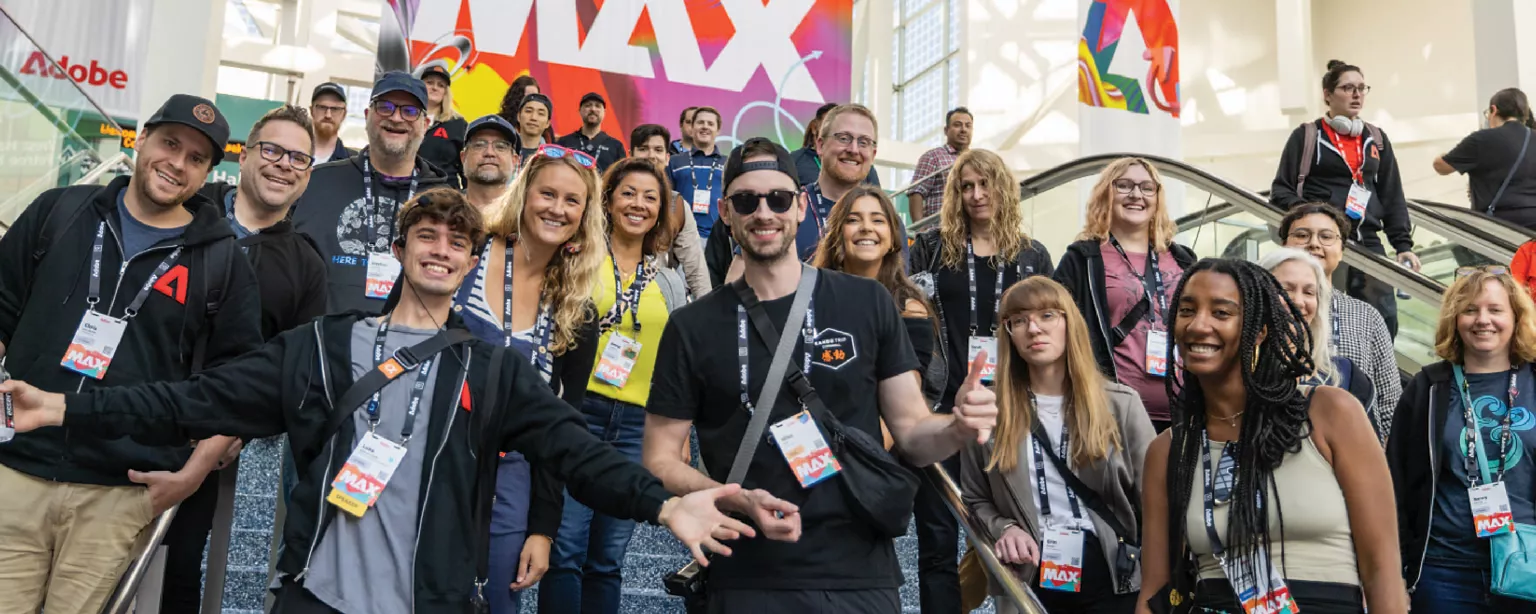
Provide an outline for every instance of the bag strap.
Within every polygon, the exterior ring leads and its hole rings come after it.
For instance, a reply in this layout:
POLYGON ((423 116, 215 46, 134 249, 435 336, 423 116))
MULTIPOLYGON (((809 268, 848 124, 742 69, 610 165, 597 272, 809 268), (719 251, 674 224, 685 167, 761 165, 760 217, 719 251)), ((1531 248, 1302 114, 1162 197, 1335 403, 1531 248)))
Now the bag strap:
MULTIPOLYGON (((1038 419, 1033 422, 1032 435, 1056 468, 1066 484, 1090 510, 1097 514, 1103 519, 1122 541, 1139 548, 1139 540, 1133 537, 1134 533, 1127 530, 1110 511, 1097 492, 1084 483, 1073 473, 1064 460, 1057 455, 1038 419)), ((1137 524, 1141 524, 1135 502, 1132 502, 1133 514, 1138 517, 1137 524)))
MULTIPOLYGON (((786 369, 793 368, 791 354, 795 339, 793 335, 783 337, 763 335, 759 326, 759 334, 766 343, 775 345, 776 349, 753 415, 738 449, 728 475, 727 483, 740 483, 744 478, 756 450, 785 378, 786 369)), ((802 264, 800 281, 785 325, 797 330, 802 324, 813 293, 818 270, 802 264)), ((766 319, 766 313, 755 293, 742 277, 730 284, 755 322, 760 318, 766 319)))
POLYGON ((1111 348, 1116 347, 1127 338, 1150 308, 1150 303, 1144 294, 1142 299, 1128 311, 1116 326, 1110 331, 1111 337, 1111 348))
POLYGON ((238 244, 233 240, 218 240, 210 247, 208 253, 208 261, 203 268, 204 272, 204 285, 206 289, 205 306, 205 316, 202 328, 195 338, 190 364, 192 372, 198 372, 206 368, 207 352, 207 345, 213 333, 212 322, 221 310, 232 272, 233 254, 238 244), (210 275, 221 275, 215 279, 210 279, 210 275))
MULTIPOLYGON (((481 444, 476 462, 476 476, 474 520, 476 532, 475 544, 476 562, 476 594, 474 598, 477 611, 483 612, 488 606, 483 590, 488 578, 491 520, 493 513, 495 486, 499 459, 497 438, 500 432, 495 427, 498 407, 502 398, 499 388, 506 347, 498 344, 491 354, 485 390, 481 398, 484 405, 472 411, 480 423, 484 439, 481 444)), ((478 400, 471 398, 471 404, 478 400)))
POLYGON ((1494 213, 1496 205, 1510 183, 1520 166, 1526 154, 1530 140, 1532 130, 1527 126, 1522 145, 1518 155, 1501 185, 1487 207, 1487 215, 1492 216, 1494 213))
MULTIPOLYGON (((836 428, 838 424, 810 384, 808 378, 792 360, 787 362, 787 368, 780 375, 782 380, 789 384, 792 393, 800 405, 819 415, 815 416, 816 420, 829 428, 836 428)), ((755 295, 751 295, 752 305, 746 310, 759 336, 769 343, 792 343, 795 335, 781 336, 779 329, 772 323, 765 310, 756 300, 755 295)), ((746 292, 751 293, 751 289, 747 287, 746 292)))
POLYGON ((326 441, 359 409, 377 392, 398 376, 417 367, 421 362, 453 346, 468 343, 476 338, 467 329, 455 328, 440 331, 430 338, 410 347, 397 350, 395 354, 359 379, 345 392, 336 406, 340 410, 331 414, 318 441, 326 441))
POLYGON ((1296 190, 1296 195, 1304 201, 1306 200, 1303 191, 1306 180, 1309 175, 1317 149, 1318 129, 1315 120, 1303 123, 1303 134, 1302 155, 1296 190))
POLYGON ((53 205, 46 213, 37 238, 36 246, 32 255, 34 265, 39 264, 51 247, 53 239, 68 229, 87 207, 89 202, 101 188, 97 186, 73 186, 63 190, 53 205))

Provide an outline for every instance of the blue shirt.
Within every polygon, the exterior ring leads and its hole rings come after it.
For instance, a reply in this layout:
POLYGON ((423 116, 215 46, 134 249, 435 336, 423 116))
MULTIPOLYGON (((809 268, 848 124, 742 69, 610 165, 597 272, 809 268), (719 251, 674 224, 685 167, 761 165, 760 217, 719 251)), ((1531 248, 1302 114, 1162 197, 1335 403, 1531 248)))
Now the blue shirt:
POLYGON ((668 174, 673 184, 674 190, 681 194, 692 211, 695 190, 708 190, 710 194, 707 213, 694 212, 700 235, 704 238, 708 237, 718 215, 718 205, 723 192, 723 175, 725 159, 717 147, 714 153, 706 154, 696 150, 683 154, 674 155, 668 162, 668 174))
POLYGON ((240 224, 237 219, 233 214, 235 204, 236 190, 229 190, 224 197, 224 203, 226 218, 236 235, 237 240, 243 239, 256 233, 240 224))
POLYGON ((186 225, 173 228, 160 228, 147 225, 134 218, 126 206, 125 201, 126 187, 117 194, 117 208, 121 229, 121 246, 124 251, 123 256, 126 260, 161 242, 179 237, 184 233, 186 225))

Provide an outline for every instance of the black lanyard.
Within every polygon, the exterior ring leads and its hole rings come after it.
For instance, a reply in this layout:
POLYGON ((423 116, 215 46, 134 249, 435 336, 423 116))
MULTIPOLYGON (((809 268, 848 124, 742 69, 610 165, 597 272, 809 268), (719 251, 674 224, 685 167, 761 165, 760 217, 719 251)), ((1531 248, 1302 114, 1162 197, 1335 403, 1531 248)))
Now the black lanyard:
MULTIPOLYGON (((363 171, 363 181, 365 192, 365 220, 368 230, 368 242, 365 249, 371 254, 376 248, 376 243, 378 235, 376 227, 376 216, 379 212, 377 202, 374 197, 372 189, 372 174, 368 156, 364 154, 361 160, 363 171)), ((411 181, 405 201, 409 201, 413 198, 418 186, 419 169, 412 168, 411 181)), ((389 225, 389 237, 391 243, 394 238, 394 224, 392 220, 389 225)), ((396 211, 398 211, 403 202, 397 202, 396 211)))
MULTIPOLYGON (((1203 466, 1204 485, 1203 510, 1203 519, 1208 538, 1211 544, 1213 554, 1217 559, 1221 560, 1224 550, 1221 540, 1216 531, 1214 518, 1215 500, 1214 495, 1216 483, 1210 456, 1210 442, 1207 431, 1202 428, 1201 433, 1200 449, 1203 466)), ((1257 509, 1262 519, 1264 499, 1261 492, 1255 492, 1255 498, 1257 509)), ((1234 492, 1237 486, 1236 479, 1236 456, 1233 454, 1233 481, 1229 488, 1234 492)), ((1222 454, 1227 454, 1230 447, 1236 445, 1235 442, 1228 442, 1222 454)))
MULTIPOLYGON (((697 149, 689 155, 689 165, 690 175, 692 179, 692 187, 696 192, 699 188, 699 180, 697 176, 698 167, 694 162, 694 154, 699 153, 697 149)), ((714 173, 716 167, 711 155, 705 155, 706 160, 709 162, 708 171, 706 177, 707 181, 702 189, 712 192, 714 173)))
POLYGON ((1108 240, 1125 263, 1129 271, 1141 283, 1147 300, 1152 308, 1147 314, 1150 321, 1154 323, 1159 321, 1166 315, 1168 308, 1164 280, 1159 265, 1159 260, 1155 247, 1149 243, 1145 265, 1146 273, 1142 274, 1137 273, 1128 256, 1119 242, 1111 233, 1108 240))
MULTIPOLYGON (((547 382, 551 380, 553 375, 553 359, 549 349, 552 339, 553 327, 550 322, 550 307, 543 305, 542 297, 534 331, 534 344, 528 358, 547 382)), ((511 347, 513 336, 513 272, 514 242, 507 239, 504 260, 504 302, 503 320, 504 346, 511 347)), ((493 238, 487 241, 488 246, 495 240, 493 238)))
MULTIPOLYGON (((1041 519, 1048 519, 1051 514, 1051 509, 1045 467, 1040 438, 1031 437, 1031 441, 1035 467, 1037 492, 1040 503, 1039 511, 1041 519)), ((1082 515, 1077 496, 1070 486, 1066 485, 1064 477, 1063 482, 1074 520, 1082 520, 1082 515)), ((1059 447, 1059 457, 1063 459, 1067 458, 1069 447, 1069 435, 1064 422, 1061 434, 1061 441, 1059 447)), ((1038 407, 1031 393, 1031 403, 1036 409, 1036 420, 1039 416, 1038 407)))
MULTIPOLYGON (((970 321, 969 334, 974 337, 978 329, 979 311, 977 304, 977 287, 974 248, 971 239, 967 236, 966 247, 966 261, 968 276, 968 286, 970 305, 970 321)), ((997 328, 997 315, 1000 310, 1000 303, 1003 292, 1004 276, 1007 267, 995 268, 996 274, 993 321, 990 328, 990 336, 995 336, 997 328)))
MULTIPOLYGON (((431 369, 436 357, 432 356, 423 360, 418 367, 418 374, 411 393, 404 424, 401 431, 401 446, 406 446, 414 430, 414 420, 418 414, 431 369)), ((375 367, 385 361, 384 351, 388 329, 386 321, 381 321, 376 336, 373 357, 375 367)), ((373 433, 380 421, 380 408, 381 390, 374 393, 367 407, 369 432, 373 433)))
POLYGON ((641 325, 638 319, 641 295, 651 280, 653 270, 650 257, 644 257, 637 265, 634 279, 626 291, 619 293, 622 283, 621 274, 615 258, 613 262, 615 302, 609 312, 600 322, 600 335, 607 332, 620 323, 625 312, 630 311, 632 318, 632 330, 637 336, 641 330, 641 325))
POLYGON ((1331 312, 1330 316, 1331 324, 1331 331, 1330 348, 1334 354, 1339 354, 1339 346, 1341 338, 1342 320, 1340 305, 1333 305, 1332 296, 1329 296, 1331 312))
MULTIPOLYGON (((1480 421, 1475 413, 1469 387, 1461 365, 1454 365, 1453 372, 1461 393, 1463 406, 1465 455, 1463 459, 1470 486, 1478 486, 1481 473, 1478 467, 1477 456, 1481 449, 1480 421)), ((1509 440, 1513 436, 1511 431, 1513 408, 1518 395, 1517 376, 1521 367, 1517 365, 1511 368, 1507 392, 1508 398, 1500 429, 1497 471, 1491 483, 1501 482, 1506 468, 1505 463, 1509 440)))
MULTIPOLYGON (((98 231, 94 240, 92 251, 92 261, 90 269, 89 290, 87 298, 87 309, 93 311, 100 298, 102 257, 104 252, 104 238, 107 224, 103 221, 98 223, 98 231)), ((144 283, 133 300, 124 311, 123 320, 127 320, 136 316, 148 297, 149 293, 159 278, 167 272, 182 252, 183 246, 178 245, 171 252, 157 267, 144 283)), ((133 259, 124 253, 124 259, 119 272, 119 283, 126 272, 128 263, 133 259)))
MULTIPOLYGON (((748 332, 751 328, 744 305, 737 305, 737 329, 740 401, 750 414, 755 411, 749 395, 749 367, 748 332)), ((808 378, 811 372, 815 330, 814 319, 814 297, 807 302, 802 335, 804 353, 803 358, 803 373, 808 378)), ((767 411, 773 411, 771 406, 767 411)))

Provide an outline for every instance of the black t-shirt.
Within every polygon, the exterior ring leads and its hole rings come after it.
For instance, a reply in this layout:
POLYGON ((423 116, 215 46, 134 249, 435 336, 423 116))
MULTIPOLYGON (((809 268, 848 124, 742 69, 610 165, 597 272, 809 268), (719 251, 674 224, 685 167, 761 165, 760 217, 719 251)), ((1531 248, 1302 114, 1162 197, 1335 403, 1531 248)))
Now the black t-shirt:
MULTIPOLYGON (((734 556, 715 558, 710 567, 710 585, 725 588, 826 590, 898 587, 902 580, 892 540, 878 537, 854 516, 834 476, 805 490, 799 486, 784 458, 765 433, 744 480, 745 489, 761 488, 800 507, 803 532, 798 542, 786 543, 759 537, 730 543, 734 556)), ((663 417, 693 421, 698 431, 702 457, 713 479, 725 482, 750 416, 740 403, 738 349, 736 340, 738 296, 730 288, 723 288, 679 309, 670 317, 659 346, 647 411, 663 417)), ((844 425, 880 437, 877 385, 882 380, 916 370, 919 365, 891 295, 877 281, 824 270, 819 273, 813 296, 817 348, 809 380, 825 403, 844 425), (830 350, 842 350, 841 358, 830 350)), ((749 395, 756 404, 773 352, 754 332, 749 334, 749 395)), ((782 329, 793 299, 792 295, 763 303, 771 320, 782 329)), ((770 425, 799 411, 785 385, 769 419, 770 425)), ((803 368, 804 345, 799 334, 791 358, 803 368)))
MULTIPOLYGON (((1520 151, 1528 129, 1519 122, 1509 121, 1497 128, 1482 129, 1467 136, 1459 144, 1443 157, 1446 163, 1468 177, 1474 211, 1484 212, 1505 180, 1520 151)), ((1494 217, 1522 226, 1536 228, 1536 142, 1533 142, 1495 208, 1494 217)))
MULTIPOLYGON (((938 300, 947 341, 948 377, 938 411, 951 412, 958 389, 968 374, 969 343, 972 314, 967 269, 963 266, 954 268, 941 266, 934 271, 938 300)), ((976 274, 977 336, 989 336, 996 321, 997 281, 998 270, 992 257, 972 256, 976 274)), ((1029 275, 1022 273, 1015 264, 1003 266, 1003 291, 1029 275)), ((1007 335, 999 321, 995 337, 1007 335)))

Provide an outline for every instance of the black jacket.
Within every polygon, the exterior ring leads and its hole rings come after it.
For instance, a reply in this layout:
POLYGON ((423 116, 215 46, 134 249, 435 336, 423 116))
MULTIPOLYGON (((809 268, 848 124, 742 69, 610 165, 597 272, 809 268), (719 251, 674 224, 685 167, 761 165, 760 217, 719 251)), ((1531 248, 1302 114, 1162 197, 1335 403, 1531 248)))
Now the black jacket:
POLYGON ((1398 404, 1387 443, 1386 454, 1393 482, 1396 502, 1398 538, 1404 570, 1404 577, 1411 592, 1421 572, 1434 510, 1434 498, 1441 467, 1443 451, 1438 444, 1448 415, 1453 389, 1451 363, 1440 361, 1423 367, 1406 388, 1398 404))
POLYGON ((600 131, 597 136, 589 139, 579 130, 560 138, 555 142, 560 146, 585 152, 595 158, 598 173, 602 174, 610 166, 626 156, 626 149, 622 142, 604 132, 600 131))
POLYGON ((338 136, 336 140, 335 148, 333 150, 330 157, 326 161, 326 163, 344 160, 353 156, 356 153, 347 148, 338 136))
MULTIPOLYGON (((1366 150, 1362 172, 1365 187, 1372 192, 1363 220, 1355 224, 1359 236, 1351 237, 1368 246, 1380 245, 1379 232, 1385 230, 1389 243, 1396 252, 1412 251, 1413 246, 1409 215, 1394 151, 1385 132, 1381 132, 1383 143, 1375 144, 1368 129, 1362 136, 1366 150)), ((1344 210, 1353 177, 1343 157, 1333 148, 1320 119, 1314 121, 1318 135, 1313 162, 1302 194, 1296 194, 1306 126, 1298 126, 1291 134, 1279 159, 1279 165, 1271 188, 1270 203, 1284 211, 1304 202, 1328 202, 1344 210)))
MULTIPOLYGON (((359 310, 379 313, 384 301, 365 298, 368 228, 364 220, 367 209, 363 183, 362 163, 367 154, 367 149, 344 161, 331 162, 315 167, 307 190, 294 205, 290 214, 295 230, 312 238, 328 268, 329 304, 333 311, 359 310)), ((374 213, 378 234, 372 248, 382 251, 388 250, 389 242, 395 235, 394 226, 398 209, 407 199, 411 179, 386 180, 373 168, 372 188, 379 210, 374 213)), ((449 177, 419 156, 416 162, 418 173, 416 195, 432 188, 449 186, 449 177)))
MULTIPOLYGON (((311 238, 293 231, 293 223, 286 219, 238 241, 254 271, 260 294, 262 339, 266 340, 327 313, 327 276, 325 263, 311 238)), ((198 192, 210 199, 215 206, 225 211, 227 194, 237 190, 236 186, 221 182, 211 182, 198 192)))
MULTIPOLYGON (((492 345, 478 340, 454 349, 463 368, 439 368, 427 433, 435 450, 422 481, 417 557, 413 569, 416 612, 471 612, 470 600, 475 591, 477 454, 491 453, 476 448, 488 427, 498 433, 501 451, 518 451, 565 478, 572 497, 597 511, 616 517, 655 522, 668 493, 656 478, 589 433, 583 417, 555 396, 529 363, 504 355, 499 390, 485 391, 492 345), (472 419, 491 395, 502 400, 492 424, 472 419)), ((350 348, 352 327, 365 314, 350 312, 322 317, 310 325, 283 333, 261 348, 184 382, 111 389, 67 395, 67 428, 85 432, 125 433, 147 442, 164 443, 223 434, 249 439, 289 433, 300 478, 289 505, 278 571, 301 582, 314 547, 337 513, 323 498, 355 443, 354 421, 345 419, 333 435, 321 431, 332 414, 357 410, 333 405, 352 386, 350 348)), ((446 326, 463 328, 462 319, 451 314, 446 326)))
POLYGON ((420 157, 433 165, 448 178, 449 183, 455 187, 460 187, 459 179, 463 174, 461 154, 466 142, 468 123, 461 116, 444 122, 435 122, 427 129, 418 153, 420 157))
MULTIPOLYGON (((1112 348, 1109 344, 1109 333, 1118 322, 1110 322, 1111 315, 1106 306, 1105 270, 1101 250, 1102 241, 1095 239, 1073 242, 1068 246, 1055 270, 1053 279, 1065 287, 1073 298, 1087 323, 1095 358, 1102 373, 1111 379, 1117 381, 1112 348)), ((1187 247, 1174 243, 1169 246, 1169 251, 1180 268, 1187 270, 1195 264, 1199 258, 1187 247)))
MULTIPOLYGON (((257 283, 249 264, 230 245, 223 265, 209 264, 209 252, 217 242, 235 242, 233 231, 209 200, 196 194, 183 205, 194 214, 182 237, 164 241, 131 258, 122 274, 121 227, 115 199, 130 181, 123 176, 104 187, 74 187, 45 191, 24 211, 0 241, 0 341, 6 345, 6 367, 13 376, 47 391, 66 392, 184 379, 190 376, 192 351, 199 337, 206 339, 206 361, 210 365, 229 360, 260 345, 257 283), (102 381, 82 376, 59 365, 86 310, 93 244, 100 221, 107 224, 101 267, 101 298, 96 310, 121 318, 128 303, 176 245, 184 246, 181 255, 150 291, 138 314, 130 319, 115 356, 102 381), (45 218, 61 198, 74 199, 89 194, 89 199, 71 225, 52 237, 42 259, 35 259, 45 218), (210 319, 207 308, 209 288, 224 279, 222 307, 210 319)), ((126 471, 179 471, 191 454, 187 439, 146 446, 108 432, 96 436, 63 428, 47 428, 16 436, 13 442, 0 446, 0 464, 39 478, 72 483, 118 486, 131 484, 126 471)))

